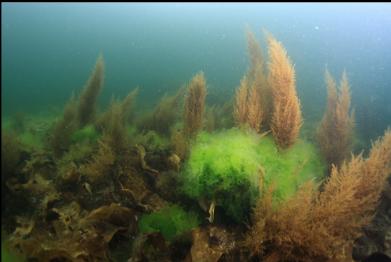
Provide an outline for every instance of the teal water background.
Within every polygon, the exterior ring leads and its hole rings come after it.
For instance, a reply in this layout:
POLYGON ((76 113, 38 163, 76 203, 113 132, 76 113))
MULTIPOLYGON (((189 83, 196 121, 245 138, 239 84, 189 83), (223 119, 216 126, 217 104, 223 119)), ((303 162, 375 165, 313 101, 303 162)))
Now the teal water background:
POLYGON ((222 102, 231 98, 248 66, 245 31, 247 25, 255 32, 266 54, 266 46, 262 29, 266 29, 282 42, 295 65, 298 91, 302 104, 305 121, 319 121, 324 109, 327 95, 324 80, 325 66, 338 80, 345 68, 351 84, 352 105, 355 109, 357 125, 362 135, 369 139, 382 134, 385 128, 391 124, 391 4, 385 3, 370 4, 344 3, 294 3, 249 3, 245 4, 233 3, 170 3, 2 3, 2 115, 20 112, 47 112, 60 110, 73 91, 80 91, 87 79, 99 53, 103 54, 106 66, 104 87, 100 100, 101 107, 106 105, 112 96, 123 97, 136 86, 140 86, 139 107, 150 107, 166 92, 173 92, 199 71, 204 71, 209 87, 209 101, 222 102))

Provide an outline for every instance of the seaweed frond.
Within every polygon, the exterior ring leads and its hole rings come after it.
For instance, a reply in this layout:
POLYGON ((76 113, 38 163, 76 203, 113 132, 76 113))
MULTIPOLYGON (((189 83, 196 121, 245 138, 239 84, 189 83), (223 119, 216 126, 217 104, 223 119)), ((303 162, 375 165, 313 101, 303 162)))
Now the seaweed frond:
POLYGON ((321 150, 327 161, 330 167, 333 164, 339 167, 349 154, 352 146, 352 139, 354 123, 354 114, 350 110, 351 97, 349 83, 345 72, 343 73, 338 91, 337 89, 335 81, 329 72, 326 69, 325 77, 328 94, 327 108, 324 114, 321 122, 318 128, 317 136, 321 150))
POLYGON ((270 34, 268 34, 269 53, 268 82, 272 91, 273 99, 273 114, 271 122, 271 127, 272 133, 279 147, 284 149, 290 147, 297 139, 299 135, 299 131, 303 121, 302 116, 299 99, 296 92, 295 75, 295 71, 291 62, 283 45, 270 34))
POLYGON ((187 138, 193 137, 201 130, 203 126, 204 112, 205 108, 206 86, 206 81, 203 72, 200 72, 193 77, 188 86, 188 92, 187 96, 185 100, 184 115, 184 132, 187 138))
POLYGON ((241 81, 240 86, 236 89, 234 112, 234 118, 237 125, 242 126, 247 125, 257 132, 261 132, 261 126, 267 116, 266 115, 269 111, 269 95, 264 68, 264 61, 261 48, 254 35, 253 32, 248 29, 246 33, 248 49, 248 53, 250 61, 250 67, 248 71, 241 81))
POLYGON ((166 136, 170 134, 171 128, 177 120, 180 114, 179 108, 185 91, 185 87, 181 87, 174 95, 164 95, 151 113, 147 114, 139 123, 140 128, 144 130, 153 130, 161 134, 166 136))
POLYGON ((136 87, 135 89, 130 92, 129 93, 126 97, 122 100, 121 105, 122 116, 125 123, 126 124, 131 122, 133 110, 135 102, 135 100, 139 92, 139 87, 136 87))
POLYGON ((129 141, 127 135, 125 124, 124 113, 123 108, 123 104, 117 100, 113 99, 109 108, 105 113, 105 117, 103 123, 101 127, 103 130, 103 136, 102 140, 104 140, 116 154, 118 156, 122 154, 126 150, 129 141))
POLYGON ((101 90, 103 85, 104 73, 104 62, 103 57, 104 56, 100 55, 97 60, 95 67, 80 96, 77 108, 77 116, 79 127, 82 127, 87 124, 92 122, 94 120, 97 100, 99 94, 101 90))
POLYGON ((73 133, 77 128, 77 113, 76 109, 77 101, 73 94, 70 99, 67 103, 64 110, 62 118, 55 123, 49 138, 49 143, 50 147, 53 151, 54 156, 61 157, 68 149, 71 143, 71 137, 73 133))
POLYGON ((248 110, 247 99, 248 101, 249 87, 248 80, 246 76, 244 76, 241 81, 240 84, 239 88, 237 88, 235 96, 235 97, 234 118, 237 125, 239 126, 244 125, 247 123, 248 110))
POLYGON ((303 185, 293 197, 277 206, 273 206, 268 192, 264 190, 264 194, 258 201, 254 214, 254 223, 245 243, 252 253, 257 256, 274 257, 281 261, 344 261, 350 257, 349 253, 354 242, 362 233, 363 227, 369 224, 375 213, 381 193, 385 186, 387 178, 391 173, 391 129, 388 129, 382 138, 374 143, 368 158, 364 159, 362 155, 354 156, 349 162, 345 162, 339 169, 333 164, 330 177, 325 181, 323 189, 320 193, 315 184, 310 181, 303 185))

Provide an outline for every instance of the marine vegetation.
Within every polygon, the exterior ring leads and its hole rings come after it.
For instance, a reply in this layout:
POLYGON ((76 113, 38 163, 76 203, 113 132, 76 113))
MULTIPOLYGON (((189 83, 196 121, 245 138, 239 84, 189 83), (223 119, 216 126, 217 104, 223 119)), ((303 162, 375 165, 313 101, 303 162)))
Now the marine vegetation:
POLYGON ((354 121, 354 116, 350 109, 351 100, 350 89, 346 73, 344 70, 338 91, 335 82, 328 70, 326 70, 325 76, 327 89, 328 93, 327 108, 318 128, 318 139, 320 148, 328 163, 331 167, 332 164, 340 166, 344 160, 348 157, 352 147, 352 140, 354 121))
MULTIPOLYGON (((184 174, 184 192, 194 199, 206 202, 205 205, 213 211, 214 206, 222 206, 224 210, 230 217, 236 221, 240 221, 244 219, 249 212, 258 194, 259 174, 259 157, 256 150, 257 142, 257 137, 251 133, 247 135, 236 130, 232 130, 214 134, 201 133, 192 147, 191 151, 184 174)), ((214 217, 211 212, 209 220, 213 221, 214 217)))
POLYGON ((71 136, 71 142, 74 143, 80 143, 85 141, 89 141, 92 142, 98 139, 99 134, 98 134, 93 125, 87 125, 81 129, 75 131, 71 136))
POLYGON ((287 148, 294 144, 298 137, 300 128, 302 124, 302 118, 299 99, 296 92, 295 75, 295 71, 285 49, 280 42, 275 39, 271 34, 268 34, 269 53, 268 76, 268 82, 272 91, 273 101, 273 110, 271 122, 271 130, 276 141, 280 148, 287 148))
POLYGON ((277 146, 270 137, 259 137, 254 133, 232 129, 228 131, 211 134, 201 133, 193 145, 184 174, 184 190, 191 197, 207 203, 212 207, 209 208, 221 207, 227 215, 237 222, 245 220, 259 195, 264 193, 260 188, 275 185, 274 198, 276 203, 288 198, 294 194, 301 184, 308 180, 321 178, 324 171, 324 166, 316 149, 306 141, 300 141, 288 151, 280 153, 277 146))
POLYGON ((249 57, 251 62, 249 70, 242 79, 239 87, 236 91, 235 101, 234 116, 236 122, 239 126, 247 124, 257 132, 260 132, 262 123, 263 123, 267 113, 269 113, 269 106, 270 102, 268 88, 265 75, 262 51, 253 33, 249 30, 247 30, 247 36, 249 57))
POLYGON ((157 132, 162 135, 170 135, 171 129, 178 120, 180 116, 181 110, 180 106, 183 99, 185 88, 181 87, 175 94, 170 96, 166 94, 162 97, 160 101, 153 111, 149 113, 141 119, 139 121, 139 130, 153 130, 157 132))
MULTIPOLYGON (((3 119, 2 134, 2 259, 6 259, 11 251, 27 261, 212 261, 352 261, 352 253, 363 245, 356 241, 361 237, 369 238, 369 232, 382 232, 380 219, 389 205, 378 205, 390 199, 391 147, 391 129, 387 129, 382 137, 374 142, 369 152, 350 154, 353 129, 353 115, 350 111, 350 88, 345 72, 338 89, 330 74, 326 72, 328 96, 327 108, 319 126, 308 125, 304 136, 300 132, 303 118, 296 86, 294 67, 282 43, 267 32, 268 62, 265 58, 254 33, 246 29, 249 65, 234 96, 218 103, 209 95, 206 101, 207 87, 204 73, 197 74, 174 94, 157 99, 151 110, 137 110, 136 99, 139 92, 143 92, 142 86, 130 90, 125 97, 115 97, 102 109, 96 102, 103 87, 104 69, 103 57, 99 57, 89 79, 79 95, 72 95, 68 102, 54 114, 43 118, 21 114, 13 119, 3 119), (318 135, 318 144, 307 138, 312 133, 318 135)), ((384 232, 382 242, 388 238, 384 232)), ((359 259, 370 257, 369 253, 359 259)))
POLYGON ((166 240, 171 241, 176 237, 188 232, 192 229, 197 227, 199 223, 196 214, 188 213, 178 206, 173 205, 162 209, 153 213, 147 215, 143 215, 140 220, 139 223, 140 232, 145 233, 157 232, 161 232, 166 240))
POLYGON ((9 251, 8 247, 7 247, 3 244, 2 243, 1 252, 1 261, 10 262, 21 262, 25 260, 26 259, 13 253, 9 251))
POLYGON ((73 94, 65 107, 63 115, 61 119, 57 121, 53 128, 50 139, 50 145, 56 157, 60 157, 69 147, 71 143, 71 135, 79 128, 83 128, 85 125, 94 123, 97 99, 103 85, 104 71, 104 64, 103 57, 101 54, 97 60, 95 67, 80 96, 76 98, 73 94))
POLYGON ((73 133, 77 130, 76 115, 76 106, 77 102, 75 97, 73 94, 72 96, 65 106, 63 114, 60 119, 56 121, 52 128, 52 132, 50 134, 49 141, 49 145, 52 150, 55 157, 61 157, 62 153, 63 155, 69 147, 71 143, 71 137, 73 133))
POLYGON ((271 257, 277 261, 343 261, 350 257, 348 253, 356 238, 361 234, 362 227, 370 222, 376 210, 380 196, 391 170, 391 131, 389 128, 382 137, 373 144, 368 158, 364 158, 360 155, 354 157, 339 168, 333 165, 330 177, 325 180, 322 191, 318 190, 318 186, 311 181, 304 184, 295 195, 276 209, 272 208, 273 188, 269 188, 264 196, 258 200, 253 216, 254 221, 246 242, 247 246, 255 256, 271 257))
POLYGON ((267 123, 266 128, 270 129, 276 142, 281 149, 285 149, 294 144, 298 137, 300 128, 303 121, 300 106, 300 102, 296 92, 295 75, 295 71, 291 62, 283 45, 279 42, 269 33, 267 33, 269 59, 268 63, 267 78, 265 74, 263 57, 260 47, 251 31, 247 32, 249 56, 251 60, 251 65, 249 71, 242 79, 235 95, 234 116, 237 125, 242 126, 246 124, 257 132, 261 132, 261 126, 263 122, 267 123))
POLYGON ((95 67, 82 92, 80 95, 77 107, 77 118, 79 127, 82 127, 88 123, 92 122, 95 116, 95 114, 97 99, 103 85, 104 71, 104 64, 103 57, 104 56, 100 55, 97 60, 95 67))
POLYGON ((203 126, 204 112, 205 108, 206 86, 206 81, 202 72, 200 72, 193 77, 188 86, 188 92, 185 100, 184 113, 184 134, 188 137, 193 137, 201 130, 203 126))

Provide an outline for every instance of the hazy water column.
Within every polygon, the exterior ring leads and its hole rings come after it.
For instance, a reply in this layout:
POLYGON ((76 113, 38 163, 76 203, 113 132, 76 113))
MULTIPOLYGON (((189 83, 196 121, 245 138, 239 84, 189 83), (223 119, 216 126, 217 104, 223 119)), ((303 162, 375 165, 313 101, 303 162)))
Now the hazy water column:
POLYGON ((44 3, 2 3, 2 108, 4 113, 21 110, 32 111, 48 110, 53 107, 66 102, 72 90, 80 90, 88 76, 98 54, 103 53, 107 67, 105 85, 100 102, 107 102, 112 94, 123 96, 137 85, 141 86, 139 100, 144 100, 142 105, 150 105, 166 91, 173 91, 202 69, 209 84, 210 100, 216 99, 225 100, 230 98, 248 66, 244 33, 246 24, 253 29, 265 49, 261 27, 271 31, 285 46, 295 65, 298 91, 303 107, 305 121, 318 121, 324 109, 326 91, 323 81, 323 73, 326 65, 333 74, 337 75, 345 68, 351 81, 353 98, 352 104, 356 109, 358 124, 363 126, 370 121, 374 133, 381 133, 391 120, 391 89, 390 85, 391 55, 387 48, 391 45, 391 4, 339 4, 335 3, 293 4, 282 3, 270 4, 217 4, 199 3, 187 4, 175 3, 167 4, 161 3, 149 4, 115 3, 111 4, 65 3, 48 4, 44 3))

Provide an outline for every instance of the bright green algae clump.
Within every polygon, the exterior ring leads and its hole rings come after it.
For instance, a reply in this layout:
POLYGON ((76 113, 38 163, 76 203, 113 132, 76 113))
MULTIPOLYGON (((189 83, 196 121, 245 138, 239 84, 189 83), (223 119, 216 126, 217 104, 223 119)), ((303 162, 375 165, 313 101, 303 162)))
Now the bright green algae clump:
POLYGON ((321 180, 325 171, 326 166, 322 159, 320 154, 314 146, 308 142, 300 139, 291 147, 289 149, 279 151, 277 146, 274 142, 271 136, 261 138, 258 148, 258 152, 261 158, 260 162, 262 166, 262 171, 264 174, 264 184, 267 186, 274 184, 274 200, 280 201, 290 197, 295 193, 300 186, 304 182, 314 179, 317 181, 321 180))
POLYGON ((217 206, 221 206, 230 217, 239 222, 244 219, 249 212, 258 194, 258 190, 260 161, 259 153, 257 152, 258 138, 255 134, 249 133, 247 134, 235 129, 213 134, 203 133, 199 134, 195 143, 192 147, 187 166, 184 173, 184 191, 191 197, 197 199, 207 199, 210 203, 213 199, 217 206))
POLYGON ((271 137, 261 137, 253 133, 233 129, 213 134, 201 133, 192 147, 189 159, 183 175, 184 181, 184 191, 191 197, 198 200, 206 199, 210 202, 214 200, 217 206, 221 206, 230 217, 239 223, 247 217, 259 194, 259 188, 260 174, 264 174, 262 179, 267 187, 273 181, 275 200, 279 201, 293 195, 301 184, 305 181, 322 176, 324 170, 324 166, 315 148, 307 142, 300 140, 289 149, 280 152, 271 137))
POLYGON ((74 132, 71 137, 71 141, 74 143, 79 143, 84 141, 88 141, 93 142, 97 140, 99 136, 99 134, 96 130, 93 125, 86 125, 86 126, 74 132))
POLYGON ((1 251, 1 261, 6 262, 22 262, 27 260, 20 255, 14 253, 9 250, 6 246, 2 244, 1 251))
POLYGON ((158 211, 147 215, 143 215, 139 223, 139 228, 141 233, 160 232, 168 241, 172 241, 175 237, 187 232, 194 228, 198 226, 199 223, 197 215, 192 213, 188 213, 180 207, 176 205, 172 205, 162 209, 158 211))

